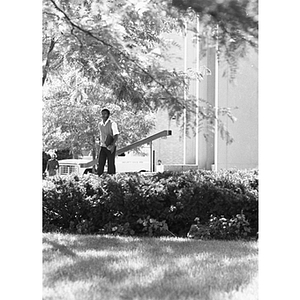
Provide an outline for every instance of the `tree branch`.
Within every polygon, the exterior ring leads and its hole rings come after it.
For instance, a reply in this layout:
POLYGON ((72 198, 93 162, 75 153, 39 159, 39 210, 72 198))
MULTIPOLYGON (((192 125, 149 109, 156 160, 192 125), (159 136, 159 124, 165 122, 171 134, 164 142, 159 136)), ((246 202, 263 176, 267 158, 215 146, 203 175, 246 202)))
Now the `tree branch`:
POLYGON ((108 47, 113 47, 113 46, 103 40, 99 38, 89 31, 84 29, 78 25, 74 23, 66 13, 56 4, 54 0, 50 0, 56 9, 62 13, 70 24, 75 28, 90 36, 103 44, 108 47))
POLYGON ((164 84, 159 81, 151 74, 138 64, 135 59, 134 59, 130 57, 125 53, 120 50, 114 46, 110 44, 96 36, 91 32, 85 29, 74 23, 66 13, 66 12, 61 9, 55 2, 54 0, 50 0, 56 9, 62 13, 65 17, 68 22, 75 28, 89 36, 111 49, 113 49, 119 53, 119 54, 124 56, 128 61, 130 61, 136 65, 138 69, 139 69, 145 74, 148 76, 164 90, 170 97, 174 99, 174 98, 171 92, 166 88, 164 84))
POLYGON ((50 54, 53 50, 56 43, 55 39, 54 38, 53 36, 50 42, 49 48, 47 53, 45 66, 44 66, 43 70, 42 85, 43 86, 47 77, 49 64, 50 58, 50 54))

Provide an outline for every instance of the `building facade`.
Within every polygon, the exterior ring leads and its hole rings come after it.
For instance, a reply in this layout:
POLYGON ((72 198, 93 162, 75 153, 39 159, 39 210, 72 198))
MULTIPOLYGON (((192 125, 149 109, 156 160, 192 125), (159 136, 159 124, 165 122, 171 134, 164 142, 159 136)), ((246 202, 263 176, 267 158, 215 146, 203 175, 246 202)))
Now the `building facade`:
POLYGON ((195 114, 194 120, 182 118, 179 122, 175 119, 170 118, 166 110, 162 110, 157 113, 157 122, 154 132, 165 130, 172 130, 172 136, 153 141, 153 161, 155 170, 155 162, 161 160, 166 170, 206 169, 211 170, 228 169, 232 168, 243 169, 258 168, 258 56, 254 49, 250 49, 245 57, 240 59, 235 80, 231 81, 228 72, 228 65, 223 62, 218 62, 216 56, 217 46, 207 47, 204 54, 200 44, 196 43, 193 32, 189 32, 184 35, 177 33, 170 33, 166 37, 176 42, 181 47, 173 47, 168 54, 169 60, 163 63, 165 67, 181 71, 194 70, 209 70, 201 81, 197 80, 192 81, 186 96, 194 96, 198 105, 205 106, 207 102, 213 107, 223 107, 232 109, 232 115, 237 119, 234 123, 227 116, 220 117, 234 141, 228 144, 226 138, 222 137, 220 130, 213 130, 217 125, 207 121, 199 121, 195 114))

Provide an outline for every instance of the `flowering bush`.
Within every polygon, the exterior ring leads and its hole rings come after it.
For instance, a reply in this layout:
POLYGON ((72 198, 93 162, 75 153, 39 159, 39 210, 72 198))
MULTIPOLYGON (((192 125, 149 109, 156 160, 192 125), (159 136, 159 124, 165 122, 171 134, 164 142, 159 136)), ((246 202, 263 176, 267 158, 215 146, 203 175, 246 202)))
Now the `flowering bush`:
POLYGON ((141 218, 137 220, 137 223, 143 225, 143 229, 142 231, 147 233, 148 236, 153 237, 151 236, 170 235, 168 234, 174 235, 173 233, 169 231, 168 226, 165 220, 164 220, 161 222, 160 222, 155 219, 149 217, 151 216, 146 216, 148 217, 142 220, 141 218))
POLYGON ((196 224, 191 225, 191 227, 187 235, 188 238, 203 239, 207 239, 211 237, 210 234, 210 228, 208 225, 204 225, 200 223, 200 218, 196 217, 195 220, 198 223, 196 224))
POLYGON ((109 223, 104 225, 104 227, 100 232, 107 234, 120 235, 124 235, 128 236, 131 235, 131 236, 135 234, 135 231, 130 228, 130 225, 127 221, 124 225, 110 222, 109 223))
POLYGON ((192 238, 199 239, 227 239, 225 240, 232 239, 236 239, 247 238, 251 231, 250 225, 248 221, 246 220, 245 216, 242 212, 234 217, 228 219, 223 216, 217 217, 211 214, 208 224, 200 224, 200 219, 195 217, 196 224, 191 225, 191 227, 186 237, 192 238))
POLYGON ((227 219, 223 216, 222 215, 219 219, 215 216, 211 215, 209 222, 209 228, 210 236, 211 238, 220 239, 234 239, 245 238, 250 234, 251 230, 249 222, 246 220, 245 216, 242 211, 241 213, 236 215, 235 217, 228 219, 227 219))
POLYGON ((195 218, 199 217, 204 224, 212 224, 211 231, 215 238, 229 237, 235 234, 242 238, 247 231, 247 236, 256 236, 258 229, 258 170, 247 171, 235 170, 230 170, 214 172, 202 170, 183 172, 169 172, 159 173, 152 176, 146 176, 138 173, 97 176, 90 174, 83 177, 71 176, 64 178, 49 178, 43 185, 43 231, 54 231, 74 233, 109 233, 131 235, 167 235, 186 236, 195 218), (224 220, 220 218, 211 220, 212 216, 223 216, 224 220), (222 226, 226 226, 226 234, 224 231, 222 226), (251 228, 250 233, 244 228, 251 228), (233 229, 240 232, 233 233, 233 229), (229 226, 231 231, 227 233, 229 226))

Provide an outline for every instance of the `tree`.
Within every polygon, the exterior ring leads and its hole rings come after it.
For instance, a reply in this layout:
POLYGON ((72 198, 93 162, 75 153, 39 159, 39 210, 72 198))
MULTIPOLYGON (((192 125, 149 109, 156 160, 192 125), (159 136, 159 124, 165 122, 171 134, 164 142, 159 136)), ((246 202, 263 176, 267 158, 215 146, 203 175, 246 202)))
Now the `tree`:
POLYGON ((153 127, 155 123, 154 115, 150 111, 147 115, 142 111, 134 111, 128 108, 126 103, 113 104, 110 100, 110 92, 100 87, 89 82, 86 78, 81 76, 76 70, 69 70, 58 80, 60 84, 56 84, 53 78, 52 83, 44 93, 43 122, 43 138, 45 150, 54 149, 71 149, 74 157, 82 154, 82 150, 90 150, 94 159, 98 151, 97 147, 97 143, 99 136, 98 124, 101 118, 101 110, 105 107, 109 108, 112 112, 113 118, 118 124, 119 129, 122 133, 118 142, 120 147, 124 146, 144 137, 153 127), (138 128, 138 130, 133 131, 128 128, 138 128), (101 99, 98 98, 101 94, 101 99))
MULTIPOLYGON (((258 0, 220 0, 216 1, 206 0, 172 0, 172 5, 180 10, 193 17, 197 16, 200 20, 201 24, 201 32, 196 34, 203 44, 206 41, 211 44, 218 40, 219 60, 223 60, 227 62, 230 68, 230 78, 234 80, 238 66, 238 60, 247 54, 249 47, 257 49, 258 45, 258 0)), ((190 29, 196 32, 195 28, 190 29)))
MULTIPOLYGON (((174 112, 182 113, 184 108, 191 113, 195 111, 193 99, 183 100, 183 89, 186 88, 191 77, 198 78, 200 74, 195 73, 188 75, 178 71, 165 69, 160 62, 167 59, 165 50, 173 43, 163 38, 163 33, 174 30, 181 31, 187 19, 192 19, 195 13, 185 7, 178 8, 178 1, 142 0, 121 0, 117 1, 95 0, 43 0, 43 76, 42 81, 44 89, 44 140, 48 147, 55 144, 71 144, 74 152, 80 144, 90 145, 94 153, 95 125, 99 111, 95 107, 109 102, 128 114, 130 120, 133 112, 144 121, 145 135, 151 124, 143 116, 160 108, 167 108, 171 117, 174 112)), ((236 1, 225 0, 214 5, 207 1, 199 7, 194 4, 196 12, 201 18, 203 30, 198 36, 209 34, 212 41, 218 37, 220 48, 224 56, 232 65, 236 67, 236 54, 243 55, 246 43, 254 45, 255 31, 255 16, 244 25, 245 13, 240 18, 238 12, 249 7, 250 0, 236 1), (224 20, 226 13, 232 11, 230 17, 224 20)), ((202 119, 217 118, 214 114, 201 113, 202 119)), ((124 136, 124 140, 131 141, 136 137, 124 136)), ((185 3, 197 3, 192 1, 181 1, 185 3)))
MULTIPOLYGON (((162 75, 168 78, 168 72, 158 72, 158 66, 152 63, 157 59, 157 49, 164 49, 169 45, 161 38, 160 33, 176 29, 179 30, 185 26, 185 19, 193 17, 191 10, 197 13, 200 18, 203 30, 199 37, 209 34, 214 39, 218 38, 220 51, 228 61, 232 64, 235 58, 243 54, 246 45, 257 46, 258 31, 257 8, 257 0, 229 0, 211 1, 181 0, 165 1, 155 0, 151 1, 125 0, 116 1, 82 0, 44 0, 44 62, 43 83, 50 68, 49 63, 51 55, 56 45, 60 50, 65 49, 60 56, 60 61, 73 61, 77 59, 90 76, 101 76, 102 82, 106 83, 115 78, 114 85, 120 88, 115 92, 120 98, 125 97, 127 91, 130 96, 140 83, 151 83, 160 87, 161 91, 168 92, 169 87, 164 81, 160 80, 162 75), (127 81, 128 74, 134 74, 134 81, 127 81), (112 68, 119 72, 107 72, 112 68), (171 9, 175 7, 181 10, 171 9), (76 58, 76 54, 81 56, 76 58)), ((140 99, 144 93, 140 89, 138 93, 133 93, 140 99)), ((177 83, 181 81, 182 77, 178 76, 177 83)), ((54 63, 53 69, 58 66, 54 63)), ((164 55, 161 51, 159 56, 164 55)))
POLYGON ((208 25, 218 24, 219 28, 218 37, 222 45, 226 46, 228 41, 233 37, 237 43, 249 42, 253 47, 257 47, 258 31, 258 0, 220 0, 216 1, 206 0, 172 0, 172 6, 176 7, 181 10, 187 12, 191 9, 198 14, 202 22, 204 22, 208 25))
POLYGON ((56 74, 63 65, 68 64, 76 66, 89 80, 112 90, 115 98, 121 102, 130 102, 133 107, 140 109, 147 107, 151 109, 168 105, 178 99, 184 84, 184 74, 174 74, 172 70, 163 69, 157 62, 157 58, 164 54, 158 54, 155 50, 168 47, 167 41, 159 37, 162 30, 166 31, 176 27, 172 22, 165 23, 157 16, 161 14, 160 10, 163 5, 156 1, 151 2, 134 0, 130 1, 82 1, 44 0, 44 73, 44 84, 49 73, 56 74), (170 101, 165 101, 166 97, 170 101))
MULTIPOLYGON (((180 76, 173 72, 162 68, 156 61, 159 56, 157 49, 167 47, 168 43, 158 36, 161 30, 172 30, 172 21, 167 27, 151 10, 146 1, 120 1, 116 3, 104 1, 59 1, 45 0, 44 5, 43 16, 43 50, 44 64, 43 71, 44 101, 44 140, 45 148, 61 148, 70 147, 75 156, 80 153, 81 148, 91 148, 94 156, 96 152, 97 123, 100 115, 100 107, 109 103, 114 111, 114 115, 117 119, 122 110, 122 117, 119 121, 120 127, 124 129, 120 139, 120 146, 131 143, 147 135, 154 124, 151 112, 170 103, 165 98, 173 99, 175 104, 176 95, 180 93, 184 85, 183 74, 180 84, 178 80, 180 76), (132 124, 137 131, 128 130, 132 124)), ((157 6, 156 12, 160 11, 157 6)))
POLYGON ((55 73, 63 64, 75 64, 92 81, 110 88, 118 101, 125 101, 140 109, 147 107, 153 109, 164 107, 170 109, 188 107, 188 103, 184 103, 182 90, 187 83, 188 78, 187 74, 165 69, 159 62, 168 59, 166 49, 173 44, 164 39, 162 33, 174 30, 180 31, 185 25, 185 21, 194 17, 193 11, 201 18, 202 30, 197 34, 199 38, 209 36, 212 41, 218 38, 220 54, 236 69, 237 63, 237 57, 245 55, 247 45, 257 46, 257 0, 189 1, 133 0, 106 1, 102 0, 44 0, 43 18, 44 30, 44 65, 43 80, 44 84, 49 72, 55 73), (191 6, 194 10, 188 9, 191 6))

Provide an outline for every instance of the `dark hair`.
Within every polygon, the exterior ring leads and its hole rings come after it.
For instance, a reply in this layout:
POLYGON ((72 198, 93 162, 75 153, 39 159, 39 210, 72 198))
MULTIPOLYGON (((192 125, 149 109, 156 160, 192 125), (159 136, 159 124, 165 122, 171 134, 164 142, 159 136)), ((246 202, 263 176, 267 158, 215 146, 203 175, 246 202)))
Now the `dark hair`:
POLYGON ((108 114, 109 115, 110 115, 110 111, 109 110, 105 108, 104 110, 103 108, 101 112, 107 112, 108 114))

